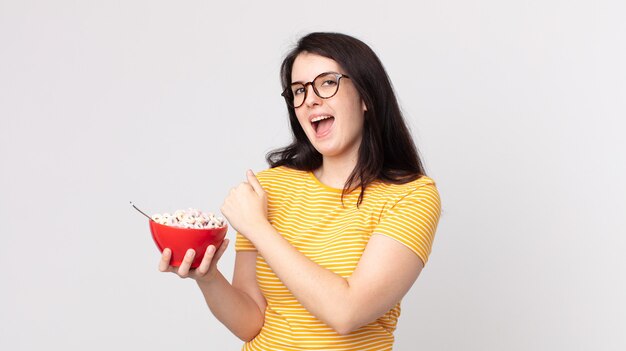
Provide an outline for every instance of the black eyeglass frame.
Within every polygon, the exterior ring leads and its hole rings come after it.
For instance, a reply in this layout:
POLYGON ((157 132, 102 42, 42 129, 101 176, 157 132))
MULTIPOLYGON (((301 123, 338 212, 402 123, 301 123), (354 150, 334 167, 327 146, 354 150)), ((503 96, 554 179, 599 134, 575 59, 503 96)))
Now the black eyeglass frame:
POLYGON ((351 79, 347 75, 335 72, 330 71, 328 72, 324 72, 315 77, 312 81, 304 83, 291 83, 281 94, 285 99, 286 103, 293 108, 298 108, 302 106, 306 100, 308 92, 308 85, 311 85, 315 94, 322 99, 327 99, 331 98, 336 95, 339 89, 340 83, 342 78, 346 78, 351 79), (320 77, 329 74, 334 74, 337 79, 337 88, 334 93, 330 96, 326 97, 322 97, 313 83, 320 77), (294 98, 293 93, 291 88, 295 84, 303 85, 304 89, 304 97, 301 104, 297 106, 294 105, 294 98))

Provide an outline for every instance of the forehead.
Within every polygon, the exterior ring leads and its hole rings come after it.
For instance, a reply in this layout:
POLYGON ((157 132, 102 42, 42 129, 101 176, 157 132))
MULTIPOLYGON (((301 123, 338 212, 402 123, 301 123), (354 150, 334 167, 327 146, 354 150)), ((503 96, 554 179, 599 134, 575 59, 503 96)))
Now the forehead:
POLYGON ((320 73, 332 71, 333 72, 344 73, 340 65, 332 59, 315 54, 304 52, 298 55, 294 61, 292 69, 291 82, 306 82, 311 81, 320 73))

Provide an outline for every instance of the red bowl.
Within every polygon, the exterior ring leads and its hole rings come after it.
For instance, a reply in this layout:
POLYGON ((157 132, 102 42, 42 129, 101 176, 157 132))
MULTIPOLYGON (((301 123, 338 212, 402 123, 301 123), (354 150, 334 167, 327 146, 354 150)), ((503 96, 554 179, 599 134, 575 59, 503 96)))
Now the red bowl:
POLYGON ((164 225, 154 222, 156 221, 149 220, 150 229, 155 243, 161 252, 166 248, 170 248, 172 255, 170 265, 177 267, 181 265, 184 256, 189 248, 194 249, 196 253, 191 268, 195 268, 199 266, 209 245, 214 245, 217 249, 221 244, 226 234, 228 228, 226 224, 222 227, 218 228, 196 229, 190 229, 164 225))

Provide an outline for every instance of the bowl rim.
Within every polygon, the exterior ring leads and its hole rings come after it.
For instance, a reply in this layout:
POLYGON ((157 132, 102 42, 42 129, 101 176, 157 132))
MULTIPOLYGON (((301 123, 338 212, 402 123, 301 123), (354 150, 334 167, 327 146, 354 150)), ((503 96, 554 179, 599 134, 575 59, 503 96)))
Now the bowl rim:
POLYGON ((223 226, 214 228, 187 228, 168 225, 158 223, 152 219, 151 220, 150 218, 149 223, 154 223, 155 225, 169 228, 173 228, 177 230, 181 230, 202 231, 210 231, 227 229, 228 227, 228 223, 225 223, 223 226))

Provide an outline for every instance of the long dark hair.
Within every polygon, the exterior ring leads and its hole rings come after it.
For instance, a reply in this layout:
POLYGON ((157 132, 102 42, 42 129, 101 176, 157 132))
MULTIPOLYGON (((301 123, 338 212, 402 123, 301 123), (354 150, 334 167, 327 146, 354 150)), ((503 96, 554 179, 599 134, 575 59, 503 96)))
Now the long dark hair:
MULTIPOLYGON (((366 187, 375 180, 397 184, 402 184, 415 180, 425 174, 424 168, 403 117, 389 78, 380 60, 368 45, 353 37, 338 33, 318 33, 309 34, 301 38, 295 47, 286 56, 281 66, 281 80, 283 89, 290 87, 293 63, 299 54, 305 52, 315 54, 332 59, 341 66, 354 84, 367 108, 364 117, 363 133, 356 166, 344 185, 342 196, 360 186, 361 190, 357 206, 362 202, 366 187)), ((285 166, 304 171, 313 171, 322 165, 323 158, 310 142, 298 121, 294 108, 287 106, 293 137, 292 143, 288 146, 271 151, 265 157, 271 167, 285 166)))

